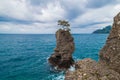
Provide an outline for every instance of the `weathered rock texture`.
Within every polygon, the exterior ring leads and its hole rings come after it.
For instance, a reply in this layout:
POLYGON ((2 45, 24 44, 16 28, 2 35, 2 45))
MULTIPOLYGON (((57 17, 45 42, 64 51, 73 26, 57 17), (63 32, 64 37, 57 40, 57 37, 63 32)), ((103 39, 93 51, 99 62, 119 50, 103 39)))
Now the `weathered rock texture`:
POLYGON ((66 73, 65 80, 120 80, 120 74, 115 71, 111 69, 109 69, 109 67, 104 65, 100 63, 95 62, 94 60, 89 59, 85 59, 80 61, 79 60, 76 64, 76 68, 75 66, 76 70, 74 71, 67 71, 66 73))
POLYGON ((69 31, 65 31, 65 30, 60 29, 56 32, 56 36, 57 44, 55 50, 54 48, 54 53, 52 54, 48 60, 51 65, 57 67, 59 69, 66 69, 70 67, 72 64, 73 66, 74 61, 72 57, 72 54, 74 50, 74 45, 73 38, 70 33, 69 31))
POLYGON ((75 69, 77 70, 73 71, 67 71, 66 73, 65 80, 120 80, 120 12, 119 15, 118 13, 116 17, 115 15, 114 21, 111 32, 110 33, 108 37, 105 45, 100 52, 100 60, 97 62, 93 60, 89 59, 85 59, 77 62, 75 64, 75 69))
POLYGON ((103 64, 103 62, 109 66, 110 66, 110 68, 120 73, 120 12, 118 15, 114 17, 114 21, 112 29, 109 36, 108 37, 105 45, 100 52, 100 62, 102 62, 103 64))

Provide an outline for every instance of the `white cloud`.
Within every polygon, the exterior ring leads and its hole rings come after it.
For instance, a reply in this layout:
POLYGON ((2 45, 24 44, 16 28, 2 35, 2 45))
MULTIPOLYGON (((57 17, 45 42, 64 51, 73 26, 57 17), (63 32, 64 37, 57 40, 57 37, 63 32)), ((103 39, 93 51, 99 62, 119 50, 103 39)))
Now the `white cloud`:
POLYGON ((1 0, 0 3, 0 15, 5 16, 12 17, 13 18, 22 19, 23 20, 27 18, 27 15, 29 11, 28 10, 25 0, 14 0, 10 1, 6 0, 1 0))
POLYGON ((74 26, 74 25, 78 27, 85 28, 83 29, 89 30, 86 32, 90 32, 95 30, 96 29, 102 28, 108 25, 112 25, 113 19, 114 16, 118 13, 120 9, 120 5, 109 5, 101 8, 95 9, 88 9, 88 11, 82 15, 81 15, 73 20, 72 22, 73 22, 72 26, 74 26), (90 29, 87 29, 88 28, 90 29))
POLYGON ((16 33, 20 34, 18 33, 27 34, 31 33, 34 34, 38 34, 38 33, 42 34, 46 33, 49 34, 47 33, 52 33, 56 31, 58 28, 53 26, 57 26, 56 25, 55 23, 49 23, 52 25, 46 24, 36 23, 28 25, 22 24, 7 23, 1 23, 0 26, 0 32, 3 33, 16 33))
POLYGON ((96 1, 97 3, 93 0, 87 1, 89 0, 73 0, 75 1, 67 0, 50 0, 52 1, 46 0, 47 1, 43 0, 0 0, 0 32, 5 33, 55 33, 55 32, 57 29, 57 23, 56 23, 58 19, 66 19, 70 21, 72 28, 72 32, 75 33, 89 33, 96 29, 101 28, 108 25, 112 24, 113 17, 119 12, 120 8, 120 2, 119 0, 115 0, 114 3, 111 3, 112 0, 109 2, 104 4, 103 1, 100 6, 95 4, 98 4, 99 1, 96 1), (94 8, 86 6, 89 4, 89 5, 93 5, 93 7, 94 8), (26 22, 30 22, 28 24, 24 23, 26 22))
POLYGON ((47 21, 51 22, 49 21, 55 21, 59 19, 61 19, 65 17, 65 15, 64 17, 65 13, 64 9, 62 9, 60 4, 58 4, 60 3, 56 1, 55 3, 51 3, 47 4, 47 7, 46 8, 42 8, 41 10, 41 14, 36 15, 34 16, 36 20, 39 19, 41 21, 47 22, 47 21))
POLYGON ((5 16, 11 17, 16 19, 27 20, 33 20, 37 21, 35 20, 42 21, 53 21, 51 20, 62 18, 64 14, 64 10, 63 10, 60 5, 56 0, 54 3, 50 3, 45 6, 47 7, 36 6, 36 7, 31 5, 26 1, 28 0, 13 0, 11 1, 5 0, 1 1, 0 2, 0 15, 5 16))

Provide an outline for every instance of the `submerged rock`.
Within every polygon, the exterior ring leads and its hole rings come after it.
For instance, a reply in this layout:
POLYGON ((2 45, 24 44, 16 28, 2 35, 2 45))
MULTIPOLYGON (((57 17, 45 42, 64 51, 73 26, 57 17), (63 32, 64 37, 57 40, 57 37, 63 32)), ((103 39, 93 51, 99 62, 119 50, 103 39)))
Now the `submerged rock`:
POLYGON ((67 71, 65 76, 65 80, 120 80, 120 12, 119 15, 118 13, 116 17, 115 15, 114 21, 111 32, 110 33, 108 37, 105 45, 100 52, 100 58, 98 62, 95 61, 91 59, 84 59, 75 63, 75 69, 77 70, 73 71, 67 71))
POLYGON ((52 54, 48 60, 51 65, 58 68, 59 69, 66 69, 70 68, 70 66, 74 64, 74 61, 72 57, 72 53, 74 52, 74 47, 75 49, 74 44, 74 40, 72 36, 69 31, 64 30, 60 29, 56 32, 56 38, 57 42, 56 40, 57 44, 55 50, 54 48, 54 53, 52 54))

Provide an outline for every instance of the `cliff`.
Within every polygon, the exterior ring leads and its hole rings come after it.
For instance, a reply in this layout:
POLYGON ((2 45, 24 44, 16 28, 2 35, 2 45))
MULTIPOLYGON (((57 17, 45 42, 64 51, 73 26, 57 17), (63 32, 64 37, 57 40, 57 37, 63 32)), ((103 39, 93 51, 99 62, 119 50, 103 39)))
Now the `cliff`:
POLYGON ((92 33, 94 34, 106 34, 110 33, 111 27, 111 25, 107 26, 105 28, 96 30, 92 33))
POLYGON ((114 21, 111 32, 110 33, 108 37, 105 45, 100 52, 100 62, 107 64, 110 68, 120 73, 120 67, 119 69, 120 65, 120 13, 118 14, 114 17, 114 21))
POLYGON ((59 29, 56 33, 56 44, 57 42, 56 47, 54 50, 54 53, 52 54, 48 60, 50 64, 58 69, 62 69, 62 70, 70 68, 70 66, 74 64, 74 61, 72 57, 72 53, 74 52, 74 47, 75 49, 74 44, 74 40, 72 36, 68 30, 67 31, 65 30, 59 29))
POLYGON ((75 71, 69 71, 69 70, 67 71, 65 76, 65 80, 120 80, 120 13, 118 14, 114 17, 114 22, 110 33, 107 39, 106 43, 102 49, 101 50, 99 54, 100 59, 99 60, 98 62, 97 62, 93 60, 88 58, 89 59, 84 59, 75 63, 75 71))

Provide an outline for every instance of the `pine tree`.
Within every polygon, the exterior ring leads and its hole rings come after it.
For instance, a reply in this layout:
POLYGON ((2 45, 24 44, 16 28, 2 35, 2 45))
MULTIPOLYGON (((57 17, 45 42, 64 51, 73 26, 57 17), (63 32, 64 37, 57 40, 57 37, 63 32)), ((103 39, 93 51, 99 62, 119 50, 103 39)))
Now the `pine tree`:
POLYGON ((67 30, 70 31, 70 25, 68 21, 64 20, 58 20, 58 25, 62 26, 63 30, 67 30))

